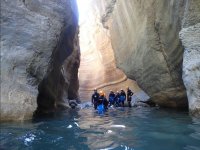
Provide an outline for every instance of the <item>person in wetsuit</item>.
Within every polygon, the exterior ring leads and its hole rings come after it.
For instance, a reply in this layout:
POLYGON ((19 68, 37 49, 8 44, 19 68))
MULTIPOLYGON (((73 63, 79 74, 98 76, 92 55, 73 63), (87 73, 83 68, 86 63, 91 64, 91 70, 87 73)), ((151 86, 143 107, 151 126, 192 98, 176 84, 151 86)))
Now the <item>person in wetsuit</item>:
POLYGON ((111 90, 109 94, 109 108, 110 106, 115 104, 115 93, 111 90))
POLYGON ((91 101, 94 106, 94 109, 98 109, 97 108, 99 97, 100 96, 98 92, 97 93, 97 89, 94 89, 94 92, 92 96, 91 101))
POLYGON ((120 94, 120 104, 123 108, 124 107, 124 103, 126 99, 126 94, 123 89, 121 89, 120 94))
POLYGON ((97 108, 98 106, 103 104, 105 110, 109 109, 108 108, 108 100, 107 100, 104 92, 102 90, 101 92, 100 90, 99 97, 97 104, 97 108))
POLYGON ((127 88, 127 98, 128 106, 131 107, 131 102, 133 93, 129 88, 128 86, 127 88))
POLYGON ((114 102, 115 100, 115 106, 118 107, 120 106, 120 94, 118 90, 115 95, 114 102))
POLYGON ((108 105, 109 103, 106 97, 106 96, 105 92, 104 95, 103 104, 106 110, 108 109, 108 105))

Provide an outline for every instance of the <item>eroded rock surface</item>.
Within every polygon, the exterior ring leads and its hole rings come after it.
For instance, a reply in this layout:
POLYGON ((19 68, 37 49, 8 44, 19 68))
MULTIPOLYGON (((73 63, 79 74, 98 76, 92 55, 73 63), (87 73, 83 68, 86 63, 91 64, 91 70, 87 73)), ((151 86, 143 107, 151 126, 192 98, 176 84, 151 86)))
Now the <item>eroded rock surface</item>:
POLYGON ((183 44, 185 48, 183 66, 183 78, 185 86, 186 86, 188 99, 189 101, 189 107, 192 111, 193 112, 200 112, 200 37, 200 23, 196 24, 187 28, 182 29, 180 33, 180 36, 182 39, 183 44))
POLYGON ((184 86, 182 80, 182 71, 183 47, 179 38, 179 32, 181 29, 181 25, 185 8, 185 1, 147 0, 149 1, 143 0, 138 1, 136 0, 128 0, 124 1, 120 0, 101 0, 98 5, 101 12, 101 19, 104 24, 104 27, 110 31, 112 45, 117 66, 122 69, 129 78, 135 79, 140 86, 150 95, 152 100, 161 106, 168 107, 172 107, 187 108, 187 98, 184 86))
MULTIPOLYGON (((120 69, 124 73, 124 77, 136 80, 140 87, 146 91, 154 102, 164 107, 187 108, 188 104, 187 95, 189 99, 189 105, 190 109, 199 108, 198 102, 199 98, 199 71, 199 60, 198 62, 199 54, 198 38, 199 36, 199 25, 198 25, 200 16, 199 9, 200 9, 198 0, 165 1, 163 0, 143 0, 139 1, 135 0, 102 0, 96 1, 91 1, 92 11, 88 13, 88 20, 97 20, 96 28, 94 30, 91 39, 97 43, 90 43, 90 50, 84 55, 81 69, 84 64, 85 71, 92 67, 92 61, 97 60, 93 68, 101 68, 100 71, 95 74, 90 72, 85 73, 87 79, 85 85, 101 85, 101 83, 109 83, 109 81, 104 81, 104 77, 107 76, 106 68, 112 68, 110 71, 117 75, 115 77, 120 79, 120 75, 114 72, 115 68, 120 69), (99 62, 102 57, 103 63, 107 61, 109 57, 113 59, 113 54, 114 56, 113 67, 107 66, 99 62), (92 59, 87 59, 92 53, 95 57, 92 59), (182 65, 184 49, 185 49, 184 62, 182 65), (90 18, 91 13, 95 18, 90 18), (182 78, 182 67, 183 69, 183 81, 182 78), (191 54, 191 49, 195 49, 191 54), (93 84, 89 81, 95 81, 93 84), (95 55, 94 49, 97 50, 95 55), (187 94, 186 93, 185 85, 187 89, 187 94), (96 58, 98 55, 100 59, 96 58), (180 36, 178 35, 181 30, 180 36), (91 60, 86 62, 85 60, 91 60)), ((112 80, 112 74, 110 74, 107 79, 112 80)), ((90 26, 85 27, 95 26, 95 23, 90 26)))
POLYGON ((46 1, 40 0, 20 0, 16 1, 10 0, 2 0, 1 3, 1 78, 1 120, 19 120, 30 119, 37 106, 37 94, 38 96, 38 112, 42 111, 47 112, 55 109, 64 98, 77 98, 78 80, 77 75, 79 63, 79 53, 78 38, 76 5, 74 0, 61 0, 57 1, 51 0, 46 1), (37 88, 40 82, 39 91, 39 96, 37 88))
MULTIPOLYGON (((194 112, 199 112, 200 105, 199 100, 200 86, 199 77, 200 55, 199 57, 200 11, 200 0, 194 0, 104 0, 91 0, 92 9, 88 14, 87 18, 90 22, 80 28, 87 28, 84 37, 89 42, 84 44, 86 49, 82 51, 82 61, 80 71, 80 82, 81 86, 80 93, 82 99, 88 99, 94 87, 101 88, 108 92, 110 89, 117 90, 129 86, 135 91, 140 90, 133 78, 148 93, 152 100, 161 106, 170 107, 186 108, 188 104, 184 84, 185 84, 189 101, 189 108, 194 112), (183 82, 182 79, 182 67, 183 69, 183 82)), ((79 49, 76 5, 74 0, 62 0, 56 1, 50 0, 46 1, 42 0, 1 0, 1 95, 1 120, 18 120, 29 119, 32 115, 38 104, 36 114, 52 112, 57 109, 64 109, 66 100, 69 99, 78 99, 78 89, 79 85, 78 80, 79 55, 80 55, 79 49)))
POLYGON ((81 62, 79 72, 80 90, 79 88, 80 94, 80 98, 82 101, 86 101, 90 100, 94 89, 95 88, 103 90, 108 97, 110 90, 117 91, 121 89, 127 90, 126 89, 128 85, 135 93, 141 89, 137 85, 135 81, 128 79, 124 72, 118 68, 117 68, 111 43, 110 34, 109 30, 105 28, 103 23, 101 21, 101 16, 99 10, 94 6, 98 5, 98 1, 94 0, 90 3, 87 9, 87 17, 80 20, 83 20, 80 25, 80 36, 81 58, 81 62))
POLYGON ((186 10, 184 14, 184 18, 183 27, 180 33, 180 37, 182 41, 184 47, 183 66, 183 79, 185 86, 187 90, 187 94, 189 103, 189 107, 192 113, 199 114, 200 114, 200 1, 196 0, 192 0, 194 1, 187 1, 186 10))

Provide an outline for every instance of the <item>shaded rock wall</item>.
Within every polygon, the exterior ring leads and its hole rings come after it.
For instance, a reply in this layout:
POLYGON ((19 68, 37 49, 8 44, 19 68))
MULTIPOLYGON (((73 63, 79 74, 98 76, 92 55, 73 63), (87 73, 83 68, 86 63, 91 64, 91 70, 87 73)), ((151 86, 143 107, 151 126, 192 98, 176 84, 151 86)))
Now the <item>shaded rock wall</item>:
POLYGON ((74 0, 62 0, 56 1, 50 0, 46 1, 40 0, 2 0, 1 3, 1 78, 1 120, 19 120, 30 119, 38 104, 37 113, 42 111, 46 112, 54 110, 65 98, 77 98, 78 80, 77 76, 79 63, 78 29, 77 27, 76 10, 76 5, 74 0), (39 95, 38 92, 38 84, 39 86, 39 95))
POLYGON ((200 1, 198 0, 194 0, 190 1, 188 0, 186 4, 186 10, 184 13, 184 20, 182 24, 182 29, 180 33, 180 37, 182 41, 184 47, 183 66, 183 79, 185 86, 187 90, 187 94, 189 103, 189 107, 192 113, 199 114, 200 114, 200 1))
POLYGON ((184 0, 178 1, 171 0, 167 1, 163 0, 125 0, 127 1, 119 0, 102 0, 98 2, 99 9, 101 12, 101 20, 104 25, 104 27, 110 30, 111 40, 112 46, 113 48, 117 66, 122 69, 129 78, 135 79, 142 88, 151 96, 152 100, 161 106, 168 107, 178 107, 183 108, 187 107, 187 101, 185 89, 182 80, 182 71, 183 47, 179 38, 179 32, 181 29, 182 22, 186 4, 184 0))

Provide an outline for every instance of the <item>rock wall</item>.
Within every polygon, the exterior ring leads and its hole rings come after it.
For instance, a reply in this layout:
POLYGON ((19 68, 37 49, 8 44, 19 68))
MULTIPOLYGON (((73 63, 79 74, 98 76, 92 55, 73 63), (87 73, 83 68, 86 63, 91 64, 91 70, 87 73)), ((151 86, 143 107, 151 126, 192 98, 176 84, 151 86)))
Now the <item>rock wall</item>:
POLYGON ((37 114, 48 112, 54 110, 64 102, 63 99, 69 98, 73 99, 78 97, 77 91, 78 87, 78 80, 77 76, 78 72, 79 60, 78 28, 77 17, 76 4, 74 0, 61 0, 57 1, 51 0, 46 1, 40 0, 1 0, 1 82, 1 120, 19 120, 30 119, 37 106, 37 114))
MULTIPOLYGON (((111 43, 109 30, 104 27, 101 21, 101 17, 100 12, 96 6, 98 1, 92 0, 89 4, 87 11, 87 18, 80 18, 82 21, 80 25, 80 36, 81 58, 81 62, 79 70, 79 75, 80 87, 79 92, 81 101, 86 101, 90 100, 94 89, 95 88, 102 90, 107 94, 111 91, 109 90, 118 91, 121 89, 125 90, 128 85, 134 92, 140 91, 140 89, 135 82, 135 81, 128 79, 124 72, 117 68, 111 43)), ((83 11, 79 13, 84 13, 83 11)))
POLYGON ((135 79, 140 86, 150 95, 152 100, 161 106, 168 107, 172 107, 187 108, 187 98, 184 86, 182 80, 182 71, 183 47, 179 38, 179 32, 182 26, 183 15, 185 10, 185 1, 163 0, 125 0, 127 1, 119 0, 101 0, 98 4, 99 9, 101 12, 101 20, 104 25, 104 27, 110 30, 112 48, 113 46, 117 66, 122 69, 129 78, 135 79))
POLYGON ((194 0, 190 1, 188 0, 186 4, 186 10, 184 14, 184 20, 182 25, 182 29, 180 33, 180 37, 182 41, 184 47, 183 66, 183 79, 185 86, 187 90, 187 94, 189 103, 189 107, 192 113, 196 114, 200 114, 200 1, 198 0, 194 0))

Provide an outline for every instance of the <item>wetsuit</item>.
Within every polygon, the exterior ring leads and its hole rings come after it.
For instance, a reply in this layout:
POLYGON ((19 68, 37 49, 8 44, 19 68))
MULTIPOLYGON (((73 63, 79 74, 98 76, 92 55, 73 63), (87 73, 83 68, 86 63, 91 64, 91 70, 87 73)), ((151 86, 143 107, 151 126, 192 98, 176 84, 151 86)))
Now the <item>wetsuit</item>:
POLYGON ((115 100, 115 106, 118 107, 119 107, 120 103, 120 93, 116 93, 114 100, 115 100))
POLYGON ((107 111, 108 107, 108 103, 109 104, 108 100, 104 97, 103 102, 104 107, 107 111))
POLYGON ((94 103, 94 109, 97 109, 98 102, 99 98, 99 94, 100 93, 96 92, 92 95, 92 99, 91 100, 93 105, 94 103))
POLYGON ((115 101, 114 98, 115 100, 115 96, 114 92, 110 92, 109 97, 109 106, 114 105, 115 101))
POLYGON ((133 93, 129 88, 127 91, 127 96, 128 106, 131 107, 131 101, 133 93))
POLYGON ((121 103, 123 108, 124 107, 124 103, 126 99, 126 93, 122 90, 120 93, 120 105, 121 103))
POLYGON ((108 100, 103 96, 99 96, 98 103, 97 101, 97 106, 101 105, 102 104, 103 104, 105 109, 109 108, 108 107, 108 100))

